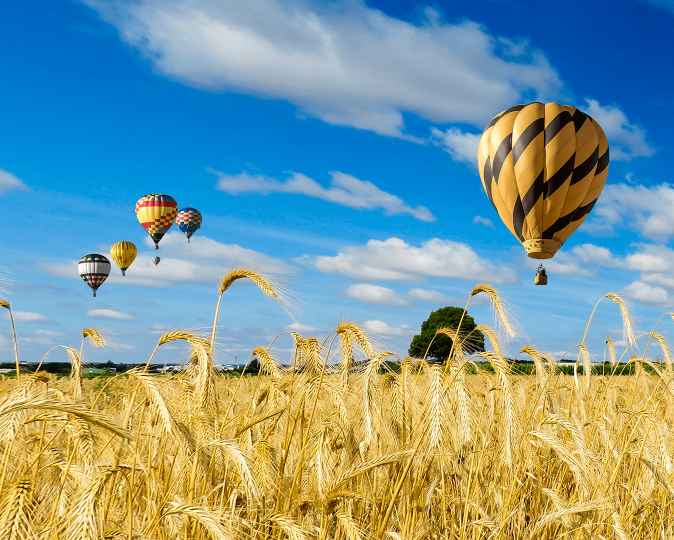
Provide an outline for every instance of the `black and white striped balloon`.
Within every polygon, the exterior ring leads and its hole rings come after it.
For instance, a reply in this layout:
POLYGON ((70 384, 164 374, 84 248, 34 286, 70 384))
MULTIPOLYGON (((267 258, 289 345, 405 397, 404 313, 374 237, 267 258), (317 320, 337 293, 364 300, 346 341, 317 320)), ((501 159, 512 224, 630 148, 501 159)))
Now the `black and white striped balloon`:
POLYGON ((107 278, 111 269, 111 265, 109 261, 105 256, 98 254, 90 254, 85 256, 79 261, 78 268, 79 274, 88 286, 92 288, 94 297, 96 297, 96 291, 107 278))

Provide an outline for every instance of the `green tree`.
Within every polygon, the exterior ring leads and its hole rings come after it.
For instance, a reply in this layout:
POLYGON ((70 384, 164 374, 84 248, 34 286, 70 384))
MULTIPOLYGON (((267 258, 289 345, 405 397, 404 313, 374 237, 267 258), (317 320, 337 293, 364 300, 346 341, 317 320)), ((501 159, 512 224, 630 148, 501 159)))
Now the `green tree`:
MULTIPOLYGON (((443 335, 434 336, 439 328, 450 328, 456 330, 465 309, 457 307, 449 306, 434 311, 430 314, 428 319, 422 323, 420 334, 413 337, 408 353, 412 357, 423 358, 428 348, 427 358, 439 362, 446 362, 451 350, 453 341, 449 336, 443 335)), ((484 335, 479 331, 474 331, 476 324, 473 318, 466 313, 463 319, 459 333, 462 337, 471 334, 464 347, 466 351, 473 352, 484 351, 484 335)))

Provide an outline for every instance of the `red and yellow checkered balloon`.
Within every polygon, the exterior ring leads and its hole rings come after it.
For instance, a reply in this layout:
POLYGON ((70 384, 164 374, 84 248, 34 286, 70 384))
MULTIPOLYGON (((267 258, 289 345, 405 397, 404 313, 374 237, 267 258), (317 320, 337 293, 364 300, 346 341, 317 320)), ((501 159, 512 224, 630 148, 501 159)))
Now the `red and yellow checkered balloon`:
POLYGON ((162 194, 150 194, 141 198, 136 204, 135 210, 137 218, 143 227, 148 233, 155 243, 155 249, 158 249, 158 243, 174 222, 178 210, 178 206, 176 202, 172 197, 162 194))

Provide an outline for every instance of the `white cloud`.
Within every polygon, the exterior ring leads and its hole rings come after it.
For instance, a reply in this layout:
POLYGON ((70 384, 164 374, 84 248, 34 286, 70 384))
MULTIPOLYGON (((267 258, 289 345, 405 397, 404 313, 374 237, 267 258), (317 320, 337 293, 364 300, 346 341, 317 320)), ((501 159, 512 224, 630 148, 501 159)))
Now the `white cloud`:
POLYGON ((386 322, 378 320, 369 320, 364 322, 361 326, 367 333, 375 335, 402 336, 412 336, 416 331, 406 324, 398 327, 391 327, 386 322))
POLYGON ((108 309, 92 309, 87 312, 87 316, 92 318, 105 319, 119 320, 124 321, 133 321, 134 319, 131 315, 124 313, 108 309))
POLYGON ((408 297, 413 300, 422 302, 438 304, 447 304, 455 301, 454 298, 443 294, 437 291, 417 288, 412 288, 407 294, 408 297))
POLYGON ((0 195, 3 195, 8 192, 13 191, 30 191, 30 188, 22 181, 10 172, 0 169, 0 195))
POLYGON ((646 140, 646 132, 641 128, 629 122, 624 112, 616 105, 601 106, 597 100, 585 98, 587 106, 580 108, 597 121, 605 133, 609 142, 610 152, 610 159, 614 161, 629 161, 633 158, 642 156, 648 157, 654 154, 655 150, 646 140))
MULTIPOLYGON (((190 245, 182 233, 170 232, 161 241, 161 262, 156 267, 151 261, 158 253, 153 250, 145 252, 141 250, 124 277, 114 263, 107 281, 101 286, 102 291, 108 283, 130 285, 160 287, 170 287, 177 283, 196 283, 215 284, 219 282, 228 269, 236 267, 256 268, 260 271, 274 275, 287 275, 296 273, 298 269, 280 260, 269 257, 261 253, 232 244, 224 244, 204 236, 193 236, 190 245)), ((36 266, 47 274, 80 280, 77 270, 77 260, 64 263, 43 263, 36 266)), ((144 242, 148 249, 153 248, 154 244, 148 236, 144 242)))
POLYGON ((638 248, 637 252, 627 255, 622 263, 625 268, 646 273, 664 273, 671 274, 674 270, 674 250, 663 245, 643 244, 633 244, 633 246, 638 248))
POLYGON ((321 329, 317 328, 299 323, 300 322, 295 322, 286 326, 286 330, 291 330, 303 334, 301 333, 307 334, 305 333, 315 332, 321 329))
POLYGON ((649 305, 664 307, 670 307, 672 303, 671 299, 669 299, 667 291, 663 288, 649 285, 640 281, 635 281, 621 290, 620 294, 627 298, 649 305))
POLYGON ((460 129, 452 127, 443 132, 436 128, 431 128, 432 137, 432 141, 441 147, 450 154, 455 161, 464 162, 473 166, 477 166, 477 154, 480 135, 461 131, 460 129))
POLYGON ((473 224, 481 224, 491 228, 495 228, 493 223, 490 219, 481 217, 482 216, 476 215, 473 219, 473 224))
POLYGON ((348 287, 346 293, 348 297, 368 304, 395 306, 406 306, 408 304, 403 297, 392 289, 381 286, 370 284, 361 283, 352 285, 348 287))
POLYGON ((631 185, 624 183, 605 185, 605 187, 593 212, 593 218, 584 228, 590 232, 600 233, 613 232, 616 227, 628 227, 635 230, 646 238, 658 241, 666 241, 674 236, 674 188, 671 184, 665 183, 650 187, 643 185, 631 185))
POLYGON ((607 267, 614 267, 617 263, 609 249, 604 247, 591 244, 582 244, 572 248, 571 253, 583 263, 597 265, 607 267))
MULTIPOLYGON (((37 322, 48 321, 49 319, 45 316, 41 314, 32 312, 16 311, 12 310, 13 318, 14 316, 15 321, 28 322, 37 322)), ((6 310, 2 310, 0 313, 3 319, 9 319, 9 314, 6 310)))
POLYGON ((251 175, 246 172, 235 175, 227 175, 221 172, 208 169, 219 177, 217 188, 233 195, 248 193, 256 193, 266 195, 272 192, 302 194, 351 208, 370 210, 382 208, 387 215, 410 215, 422 221, 435 221, 436 219, 428 209, 422 206, 413 208, 405 204, 403 200, 396 196, 381 190, 371 182, 361 180, 345 173, 334 171, 330 173, 332 180, 330 188, 325 188, 312 179, 300 173, 291 173, 290 177, 283 181, 261 175, 251 175))
POLYGON ((320 271, 326 273, 342 273, 355 280, 362 281, 418 281, 426 277, 439 277, 463 279, 471 281, 484 281, 492 283, 515 283, 520 278, 513 269, 495 264, 479 257, 467 244, 435 238, 423 243, 420 247, 410 245, 398 238, 390 238, 384 241, 371 240, 364 246, 351 246, 345 248, 335 256, 304 256, 301 260, 314 266, 320 271))
POLYGON ((465 122, 482 125, 496 112, 522 100, 522 94, 542 100, 556 95, 563 84, 543 53, 522 41, 494 38, 483 25, 465 19, 455 24, 442 22, 435 9, 426 8, 426 19, 415 24, 393 18, 356 0, 346 3, 295 0, 248 0, 244 2, 209 2, 197 0, 164 0, 114 1, 82 0, 119 29, 121 40, 139 49, 162 74, 192 86, 216 92, 231 91, 287 101, 297 106, 302 112, 332 124, 350 126, 392 136, 401 136, 404 129, 403 112, 411 112, 436 123, 465 122))
POLYGON ((57 338, 61 338, 64 334, 56 331, 39 329, 26 332, 21 332, 21 336, 20 341, 27 343, 35 343, 41 345, 49 346, 58 343, 57 338))

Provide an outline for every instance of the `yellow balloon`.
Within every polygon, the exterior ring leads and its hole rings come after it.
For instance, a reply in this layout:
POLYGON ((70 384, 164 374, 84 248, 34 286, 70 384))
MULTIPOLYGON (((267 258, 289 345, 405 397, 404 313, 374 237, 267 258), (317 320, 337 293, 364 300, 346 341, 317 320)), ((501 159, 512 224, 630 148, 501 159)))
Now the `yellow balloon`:
POLYGON ((135 259, 137 254, 136 247, 132 242, 121 241, 116 243, 111 247, 110 252, 112 258, 121 270, 123 276, 125 272, 135 259))
POLYGON ((505 225, 523 245, 529 257, 537 259, 550 259, 567 239, 584 221, 600 196, 608 175, 609 157, 609 146, 603 131, 596 121, 576 108, 552 103, 536 103, 516 105, 493 118, 481 136, 478 149, 478 165, 484 189, 505 225))

